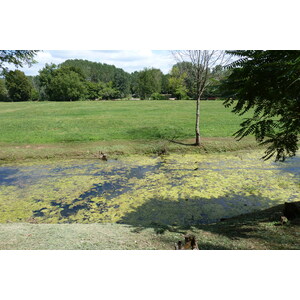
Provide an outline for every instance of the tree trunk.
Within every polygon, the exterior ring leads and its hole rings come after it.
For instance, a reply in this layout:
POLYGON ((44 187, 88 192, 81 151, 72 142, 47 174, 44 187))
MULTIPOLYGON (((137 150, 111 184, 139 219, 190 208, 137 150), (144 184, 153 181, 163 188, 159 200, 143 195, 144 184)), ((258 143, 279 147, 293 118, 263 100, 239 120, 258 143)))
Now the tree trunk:
POLYGON ((200 131, 199 127, 200 123, 200 99, 201 95, 199 95, 197 100, 196 103, 196 127, 195 125, 196 139, 195 144, 196 146, 200 146, 200 131))

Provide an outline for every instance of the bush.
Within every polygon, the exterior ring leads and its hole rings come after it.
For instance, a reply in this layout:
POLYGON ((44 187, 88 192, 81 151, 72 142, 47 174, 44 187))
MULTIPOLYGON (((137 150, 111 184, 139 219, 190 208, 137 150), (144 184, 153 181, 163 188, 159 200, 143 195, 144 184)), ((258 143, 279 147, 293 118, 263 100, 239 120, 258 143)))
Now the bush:
POLYGON ((39 98, 39 93, 38 92, 34 87, 31 92, 30 100, 34 101, 38 101, 40 97, 39 98))
POLYGON ((112 86, 112 82, 106 83, 100 82, 96 83, 87 81, 86 83, 85 81, 86 91, 86 99, 93 100, 103 100, 116 99, 118 95, 119 92, 112 86))
POLYGON ((150 99, 153 100, 168 100, 168 97, 165 95, 158 93, 154 93, 152 94, 150 99))

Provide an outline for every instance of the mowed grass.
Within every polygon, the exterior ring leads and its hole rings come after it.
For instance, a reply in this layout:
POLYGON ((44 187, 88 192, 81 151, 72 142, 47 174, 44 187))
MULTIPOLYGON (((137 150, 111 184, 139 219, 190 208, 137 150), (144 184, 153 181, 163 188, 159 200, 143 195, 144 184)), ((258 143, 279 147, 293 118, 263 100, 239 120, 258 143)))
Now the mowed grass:
POLYGON ((283 205, 278 205, 259 212, 250 213, 232 218, 218 223, 187 228, 168 226, 137 227, 121 224, 34 224, 18 223, 0 224, 0 250, 49 250, 54 249, 61 250, 173 250, 175 241, 184 240, 184 234, 192 234, 196 237, 200 250, 267 250, 300 249, 300 218, 282 226, 279 221, 282 214, 283 205))
MULTIPOLYGON (((50 144, 80 142, 111 141, 124 141, 186 139, 194 137, 195 128, 195 101, 86 101, 82 102, 38 102, 0 103, 0 124, 1 130, 0 141, 1 145, 16 144, 50 144)), ((206 137, 228 137, 238 130, 242 118, 232 113, 229 109, 224 107, 222 101, 202 101, 201 106, 201 136, 206 137)))

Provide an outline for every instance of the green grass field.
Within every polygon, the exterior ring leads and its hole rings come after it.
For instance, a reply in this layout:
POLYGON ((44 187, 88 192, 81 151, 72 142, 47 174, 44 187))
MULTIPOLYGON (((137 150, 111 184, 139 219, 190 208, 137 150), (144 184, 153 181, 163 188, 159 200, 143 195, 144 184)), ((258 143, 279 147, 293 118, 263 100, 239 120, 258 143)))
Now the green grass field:
POLYGON ((258 146, 251 137, 238 142, 231 135, 238 130, 242 118, 224 107, 221 101, 202 101, 201 106, 201 121, 200 128, 203 147, 195 147, 190 145, 194 143, 195 129, 195 101, 105 101, 95 102, 85 101, 83 102, 46 102, 0 103, 0 126, 2 130, 0 137, 0 160, 46 159, 53 158, 93 158, 100 151, 104 151, 110 155, 153 154, 177 152, 188 153, 196 153, 219 152, 254 148, 258 146), (170 142, 172 141, 182 142, 186 145, 170 142))
MULTIPOLYGON (((0 103, 0 124, 1 130, 0 143, 37 144, 43 144, 69 142, 80 142, 126 140, 178 139, 192 138, 194 134, 195 118, 195 101, 112 101, 90 102, 38 102, 16 103, 0 103)), ((226 109, 220 101, 203 101, 201 105, 201 133, 203 137, 227 137, 232 135, 239 127, 242 118, 232 113, 230 109, 226 109)))

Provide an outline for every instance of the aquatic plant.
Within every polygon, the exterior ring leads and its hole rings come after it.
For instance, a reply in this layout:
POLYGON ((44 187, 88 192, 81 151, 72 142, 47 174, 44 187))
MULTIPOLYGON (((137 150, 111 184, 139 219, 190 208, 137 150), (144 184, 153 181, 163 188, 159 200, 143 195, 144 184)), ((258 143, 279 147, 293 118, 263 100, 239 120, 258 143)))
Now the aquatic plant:
POLYGON ((300 199, 299 176, 300 163, 298 159, 285 163, 264 162, 258 159, 261 154, 255 151, 250 153, 205 155, 171 155, 159 157, 131 156, 118 161, 111 160, 107 162, 96 160, 81 161, 77 160, 25 163, 17 165, 7 165, 0 167, 0 222, 73 223, 111 223, 115 222, 136 225, 147 226, 153 223, 168 225, 190 225, 214 222, 227 217, 249 212, 285 202, 300 199))

